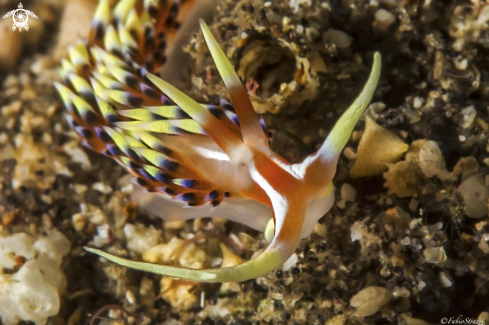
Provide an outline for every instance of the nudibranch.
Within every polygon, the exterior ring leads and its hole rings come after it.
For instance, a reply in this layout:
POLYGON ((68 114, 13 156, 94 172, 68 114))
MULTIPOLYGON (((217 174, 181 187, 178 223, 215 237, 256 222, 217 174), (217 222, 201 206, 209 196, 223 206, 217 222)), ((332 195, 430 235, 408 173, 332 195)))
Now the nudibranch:
POLYGON ((167 1, 121 0, 112 9, 110 0, 101 0, 96 11, 90 35, 86 42, 79 41, 69 49, 69 59, 63 59, 60 71, 63 82, 55 85, 68 111, 67 119, 86 146, 115 160, 135 176, 135 183, 151 194, 136 193, 135 198, 149 205, 148 209, 166 219, 189 219, 199 217, 217 216, 245 224, 265 232, 269 245, 260 255, 237 266, 214 269, 198 270, 133 261, 117 257, 93 248, 85 249, 118 264, 139 270, 202 282, 243 281, 263 275, 284 263, 294 252, 301 238, 308 236, 314 225, 333 205, 334 195, 332 180, 336 170, 337 161, 355 126, 372 97, 378 82, 381 66, 379 53, 375 53, 372 71, 366 84, 359 96, 340 118, 318 151, 299 163, 291 164, 270 149, 268 139, 244 87, 227 58, 205 23, 201 20, 200 25, 211 55, 228 91, 232 105, 223 100, 220 105, 199 104, 157 75, 165 61, 164 51, 171 40, 178 21, 178 4, 167 1))

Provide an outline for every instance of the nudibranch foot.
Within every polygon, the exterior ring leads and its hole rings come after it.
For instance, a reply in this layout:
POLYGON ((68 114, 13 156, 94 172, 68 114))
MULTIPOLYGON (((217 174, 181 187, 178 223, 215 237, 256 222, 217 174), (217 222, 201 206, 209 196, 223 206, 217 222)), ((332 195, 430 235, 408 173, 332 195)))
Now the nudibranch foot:
MULTIPOLYGON (((97 249, 89 248, 85 249, 118 264, 139 270, 196 281, 209 282, 243 281, 263 275, 284 263, 294 252, 301 238, 309 235, 314 225, 331 207, 334 201, 334 188, 332 182, 338 159, 355 126, 371 99, 378 82, 381 68, 380 54, 375 53, 372 71, 362 92, 339 120, 319 150, 301 163, 291 164, 270 149, 267 136, 244 87, 230 63, 205 23, 200 22, 204 37, 212 57, 228 91, 232 105, 222 100, 220 106, 198 103, 160 77, 159 72, 165 61, 164 50, 173 37, 178 20, 178 5, 163 1, 155 3, 143 0, 121 0, 111 12, 111 1, 101 0, 96 12, 88 44, 80 41, 70 48, 69 59, 63 60, 60 71, 64 84, 56 83, 56 87, 68 111, 67 120, 83 140, 85 145, 115 160, 135 176, 135 184, 153 194, 148 203, 158 210, 160 215, 169 219, 187 219, 200 217, 217 216, 243 223, 265 232, 270 243, 266 250, 255 258, 236 266, 216 269, 198 270, 132 261, 114 256, 97 249)), ((139 193, 140 203, 147 199, 139 193)))

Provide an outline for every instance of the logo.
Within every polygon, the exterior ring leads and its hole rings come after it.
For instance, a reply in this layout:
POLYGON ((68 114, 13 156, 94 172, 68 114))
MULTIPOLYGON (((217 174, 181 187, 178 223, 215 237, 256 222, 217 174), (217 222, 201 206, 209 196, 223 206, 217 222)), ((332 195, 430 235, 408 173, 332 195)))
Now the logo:
POLYGON ((13 21, 12 30, 14 31, 18 28, 19 32, 21 32, 23 27, 27 32, 29 29, 29 27, 27 23, 28 21, 28 16, 38 19, 38 16, 37 16, 32 12, 28 10, 23 9, 23 5, 19 2, 18 9, 10 11, 5 16, 4 14, 3 19, 7 18, 11 16, 13 17, 13 21))

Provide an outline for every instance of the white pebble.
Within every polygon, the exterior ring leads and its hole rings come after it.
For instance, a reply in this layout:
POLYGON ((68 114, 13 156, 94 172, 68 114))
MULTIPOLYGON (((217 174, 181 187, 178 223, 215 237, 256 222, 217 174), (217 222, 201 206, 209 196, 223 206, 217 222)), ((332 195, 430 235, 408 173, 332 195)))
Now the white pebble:
POLYGON ((472 125, 477 114, 474 106, 473 105, 462 109, 461 113, 462 115, 462 121, 458 124, 464 128, 470 128, 472 125))
POLYGON ((413 198, 410 200, 409 207, 410 211, 415 212, 419 204, 419 201, 413 198))
POLYGON ((9 117, 13 117, 17 115, 20 111, 22 107, 22 101, 18 100, 2 107, 1 111, 4 116, 9 117))
POLYGON ((423 290, 426 286, 426 283, 423 281, 419 281, 418 286, 417 286, 419 291, 423 290))
POLYGON ((350 185, 346 183, 344 183, 341 188, 341 198, 346 201, 349 202, 353 202, 355 201, 356 193, 357 192, 355 188, 350 185))
POLYGON ((364 289, 357 293, 350 301, 350 305, 356 308, 355 316, 360 317, 366 317, 374 314, 378 311, 391 300, 392 296, 392 292, 385 288, 377 286, 372 286, 364 289))
POLYGON ((8 88, 13 87, 19 85, 19 80, 17 76, 13 75, 8 75, 6 79, 4 80, 3 85, 4 88, 8 88))
POLYGON ((400 244, 404 246, 406 246, 410 244, 410 238, 408 237, 404 237, 404 238, 400 240, 400 244))
POLYGON ((134 304, 136 301, 136 299, 133 293, 129 290, 127 291, 126 292, 126 299, 129 303, 130 304, 134 304))
POLYGON ((345 200, 342 199, 336 202, 336 206, 341 209, 344 209, 346 207, 346 203, 345 200))
MULTIPOLYGON (((93 210, 93 212, 87 214, 90 220, 90 222, 96 225, 100 225, 105 223, 106 221, 106 217, 103 211, 97 208, 98 209, 93 210)), ((82 213, 84 213, 83 210, 82 213)))
POLYGON ((465 59, 461 56, 459 56, 455 58, 454 57, 453 62, 455 66, 458 70, 466 70, 468 63, 467 59, 465 59))
POLYGON ((406 297, 406 298, 410 297, 410 292, 407 288, 403 287, 400 287, 400 288, 396 286, 393 291, 393 296, 398 297, 406 297))
POLYGON ((0 272, 0 317, 3 324, 8 325, 16 324, 23 320, 30 321, 39 324, 46 324, 48 317, 58 314, 60 307, 60 295, 65 290, 66 284, 65 276, 60 267, 64 255, 68 254, 70 250, 70 243, 62 234, 55 230, 48 230, 46 236, 33 237, 24 233, 18 233, 10 236, 0 237, 0 268, 12 268, 16 265, 14 256, 24 256, 27 261, 13 274, 4 274, 0 272))
MULTIPOLYGON (((485 158, 483 161, 484 164, 488 167, 489 167, 489 158, 485 158)), ((486 185, 489 185, 489 178, 488 180, 487 176, 489 176, 489 175, 486 175, 486 185)))
POLYGON ((438 275, 438 277, 440 281, 443 288, 447 288, 453 285, 453 284, 449 276, 444 272, 440 272, 438 275))
POLYGON ((478 247, 483 253, 488 254, 489 254, 489 245, 487 241, 483 239, 483 240, 480 241, 478 247))
POLYGON ((305 7, 310 7, 312 3, 312 0, 289 0, 289 5, 293 12, 296 13, 302 8, 305 7))
POLYGON ((109 238, 110 228, 108 224, 104 224, 97 227, 97 232, 99 236, 103 238, 109 238))
POLYGON ((328 31, 323 34, 323 41, 326 43, 330 43, 334 44, 337 48, 346 48, 350 47, 351 44, 353 39, 345 33, 339 30, 337 30, 330 28, 328 31))
POLYGON ((84 228, 86 224, 86 216, 80 213, 77 213, 72 216, 72 221, 74 228, 78 231, 82 231, 84 228))
POLYGON ((123 229, 125 235, 127 239, 127 247, 132 251, 142 254, 144 253, 152 247, 155 246, 161 242, 161 231, 156 229, 152 226, 147 228, 142 224, 126 224, 123 229))
POLYGON ((108 194, 112 192, 112 188, 110 185, 102 183, 103 182, 97 182, 92 185, 92 189, 100 192, 104 194, 108 194))
POLYGON ((380 9, 376 11, 375 15, 375 19, 378 24, 377 26, 382 30, 387 30, 396 20, 396 16, 386 10, 382 9, 380 9))
POLYGON ((460 52, 462 51, 464 46, 465 40, 464 38, 460 38, 454 42, 452 46, 455 51, 460 52))
POLYGON ((363 234, 367 234, 369 232, 368 231, 365 225, 362 221, 356 221, 350 228, 352 242, 356 241, 360 241, 363 237, 363 234))
POLYGON ((7 134, 2 132, 1 134, 0 132, 0 144, 2 145, 6 143, 7 143, 8 139, 8 138, 7 134))
POLYGON ((350 160, 352 160, 356 158, 356 154, 355 150, 351 147, 346 147, 343 152, 346 158, 350 160))
POLYGON ((414 98, 413 105, 414 108, 417 109, 421 108, 423 104, 423 98, 419 97, 415 97, 417 98, 414 98))
POLYGON ((90 170, 91 168, 91 163, 89 159, 87 154, 80 148, 78 147, 64 146, 63 148, 70 157, 72 161, 81 165, 84 170, 90 170))
POLYGON ((425 258, 426 262, 436 264, 442 263, 442 262, 446 261, 447 257, 443 247, 436 247, 432 248, 428 248, 423 251, 423 254, 425 258))
POLYGON ((78 194, 82 194, 86 192, 88 190, 88 186, 87 186, 83 184, 75 184, 74 187, 76 193, 78 194))
POLYGON ((461 183, 457 189, 458 192, 461 193, 464 199, 464 204, 466 208, 465 213, 468 217, 473 218, 480 218, 487 217, 488 213, 488 208, 487 204, 489 197, 489 187, 485 185, 485 178, 478 174, 470 177, 461 182, 461 183))
POLYGON ((52 135, 49 133, 44 133, 42 137, 44 144, 49 145, 53 144, 52 143, 52 135))

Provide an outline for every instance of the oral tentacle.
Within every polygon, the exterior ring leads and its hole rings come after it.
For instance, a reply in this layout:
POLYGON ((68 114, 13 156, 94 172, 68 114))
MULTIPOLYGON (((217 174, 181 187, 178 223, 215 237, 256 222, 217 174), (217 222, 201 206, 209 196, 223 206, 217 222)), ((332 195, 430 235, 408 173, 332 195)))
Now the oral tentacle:
POLYGON ((206 43, 215 62, 217 68, 225 84, 236 110, 240 123, 244 141, 247 145, 254 146, 259 145, 269 149, 268 140, 264 133, 258 117, 254 109, 246 91, 235 71, 221 48, 213 36, 205 22, 201 18, 200 24, 206 43))
POLYGON ((377 51, 374 55, 374 61, 371 73, 368 80, 360 94, 346 111, 342 115, 336 123, 318 152, 319 155, 327 157, 331 155, 339 156, 349 139, 357 122, 363 114, 366 108, 372 99, 380 77, 381 67, 381 55, 377 51))
POLYGON ((246 262, 237 266, 217 269, 198 270, 171 266, 154 264, 145 262, 137 262, 111 255, 100 250, 87 247, 84 247, 85 250, 100 256, 108 260, 123 266, 142 271, 196 281, 214 283, 235 281, 240 282, 259 277, 273 270, 284 262, 282 255, 278 252, 274 250, 267 250, 254 259, 246 262))
POLYGON ((342 151, 350 137, 356 124, 364 112, 374 94, 376 88, 380 77, 381 67, 381 55, 377 51, 374 55, 374 63, 368 80, 360 94, 351 105, 343 114, 337 122, 320 148, 315 154, 308 157, 300 164, 293 165, 293 169, 307 181, 322 188, 330 183, 335 173, 337 161, 342 151))

